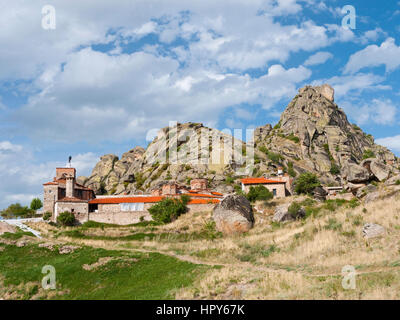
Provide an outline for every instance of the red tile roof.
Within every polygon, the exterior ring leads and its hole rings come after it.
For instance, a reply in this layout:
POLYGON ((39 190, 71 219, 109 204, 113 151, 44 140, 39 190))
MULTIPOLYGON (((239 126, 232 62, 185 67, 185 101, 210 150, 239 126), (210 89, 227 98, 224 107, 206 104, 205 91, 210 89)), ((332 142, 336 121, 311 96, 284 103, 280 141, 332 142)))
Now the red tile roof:
POLYGON ((158 196, 152 196, 144 197, 133 196, 129 197, 125 197, 105 198, 97 198, 89 201, 89 204, 111 204, 130 203, 153 203, 161 201, 164 197, 158 196))
POLYGON ((211 203, 215 204, 220 202, 220 199, 191 199, 188 204, 206 204, 211 203))
POLYGON ((198 197, 213 198, 219 198, 222 196, 218 195, 202 194, 197 194, 189 195, 188 193, 189 196, 194 197, 198 197))
POLYGON ((285 184, 285 181, 275 180, 268 179, 264 178, 243 178, 245 179, 241 179, 241 182, 246 185, 251 184, 285 184))

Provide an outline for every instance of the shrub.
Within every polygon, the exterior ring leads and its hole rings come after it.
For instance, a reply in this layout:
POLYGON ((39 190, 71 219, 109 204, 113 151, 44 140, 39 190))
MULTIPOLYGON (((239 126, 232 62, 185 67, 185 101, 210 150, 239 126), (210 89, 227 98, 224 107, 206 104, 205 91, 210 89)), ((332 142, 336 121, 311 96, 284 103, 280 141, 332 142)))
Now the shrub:
POLYGON ((234 184, 234 190, 236 194, 241 195, 245 195, 241 187, 241 186, 236 184, 235 186, 234 184))
POLYGON ((260 146, 262 147, 259 147, 259 151, 260 151, 266 154, 268 153, 268 149, 264 146, 260 146))
POLYGON ((57 217, 57 223, 63 226, 73 226, 75 222, 75 217, 73 213, 67 211, 60 213, 57 217))
POLYGON ((363 159, 374 158, 375 158, 375 155, 373 151, 369 149, 368 149, 366 150, 365 150, 363 155, 363 159))
POLYGON ((288 162, 288 174, 292 177, 296 177, 297 173, 296 172, 293 168, 293 164, 292 162, 288 162))
POLYGON ((295 184, 295 192, 299 194, 307 194, 312 193, 313 190, 321 185, 316 175, 308 172, 304 173, 302 173, 296 181, 295 184))
POLYGON ((43 207, 42 201, 38 198, 33 198, 35 199, 32 199, 30 206, 31 209, 36 211, 37 210, 38 210, 43 207))
POLYGON ((328 220, 328 224, 325 227, 326 230, 330 230, 337 231, 342 229, 342 224, 338 222, 335 218, 331 218, 328 220))
POLYGON ((251 202, 253 202, 257 200, 269 200, 273 198, 273 194, 265 187, 261 185, 254 187, 252 186, 246 196, 247 199, 251 202))
POLYGON ((400 185, 400 180, 396 180, 395 185, 400 185))
POLYGON ((51 218, 52 214, 51 212, 45 212, 43 215, 43 220, 47 221, 48 220, 51 218))
POLYGON ((154 220, 154 221, 162 223, 167 223, 171 222, 175 220, 182 214, 187 213, 187 206, 186 206, 190 199, 188 195, 181 195, 180 199, 174 198, 166 198, 149 208, 149 211, 154 220))
POLYGON ((234 178, 231 176, 226 176, 225 181, 226 184, 232 184, 234 182, 234 178))
POLYGON ((280 154, 269 151, 267 153, 268 158, 273 162, 276 163, 280 163, 278 162, 283 161, 283 157, 280 154))
POLYGON ((296 218, 299 211, 300 211, 301 207, 301 206, 298 202, 294 202, 289 206, 288 211, 288 213, 294 218, 296 218))
POLYGON ((332 163, 330 171, 331 174, 336 175, 340 174, 340 168, 334 163, 332 163))
POLYGON ((299 137, 295 136, 292 132, 290 135, 286 136, 286 138, 296 143, 299 143, 300 141, 299 137))

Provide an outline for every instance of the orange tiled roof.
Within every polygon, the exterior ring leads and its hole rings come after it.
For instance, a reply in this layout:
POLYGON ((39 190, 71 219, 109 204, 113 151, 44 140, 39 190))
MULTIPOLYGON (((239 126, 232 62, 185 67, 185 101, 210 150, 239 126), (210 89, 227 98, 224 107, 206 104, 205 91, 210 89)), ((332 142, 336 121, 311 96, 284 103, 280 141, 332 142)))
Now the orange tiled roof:
POLYGON ((223 194, 219 192, 211 192, 211 194, 219 196, 223 196, 223 194))
POLYGON ((191 199, 188 204, 206 204, 211 203, 215 204, 220 202, 220 199, 191 199))
POLYGON ((102 198, 94 199, 89 201, 89 204, 110 204, 131 203, 153 203, 161 201, 164 197, 158 196, 138 197, 130 196, 132 197, 126 197, 106 198, 102 198))
POLYGON ((190 195, 188 196, 195 197, 199 197, 214 198, 218 198, 222 197, 220 195, 200 194, 192 194, 194 195, 190 195))
POLYGON ((242 181, 241 182, 246 185, 249 184, 285 184, 285 181, 275 180, 268 179, 264 178, 245 178, 240 180, 242 181))

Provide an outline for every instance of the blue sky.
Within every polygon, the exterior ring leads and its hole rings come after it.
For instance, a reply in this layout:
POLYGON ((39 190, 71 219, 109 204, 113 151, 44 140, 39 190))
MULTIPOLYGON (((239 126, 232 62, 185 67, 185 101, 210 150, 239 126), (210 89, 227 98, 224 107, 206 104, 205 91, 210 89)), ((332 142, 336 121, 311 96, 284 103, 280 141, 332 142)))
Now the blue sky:
POLYGON ((335 88, 337 104, 345 110, 350 120, 400 156, 399 104, 400 54, 400 2, 367 0, 358 1, 285 0, 215 1, 152 0, 114 1, 98 0, 80 1, 79 7, 66 0, 42 1, 16 0, 12 2, 1 0, 0 21, 0 179, 0 209, 16 201, 26 204, 35 196, 41 196, 42 184, 54 176, 55 167, 64 165, 71 154, 79 175, 88 175, 101 155, 109 153, 120 155, 138 145, 147 146, 146 136, 155 129, 167 126, 170 121, 195 121, 220 129, 244 129, 277 122, 281 113, 300 87, 309 84, 329 83, 335 88), (56 15, 56 28, 48 31, 42 27, 42 7, 48 4, 53 5, 56 15), (350 4, 356 9, 356 29, 342 27, 342 7, 350 4))

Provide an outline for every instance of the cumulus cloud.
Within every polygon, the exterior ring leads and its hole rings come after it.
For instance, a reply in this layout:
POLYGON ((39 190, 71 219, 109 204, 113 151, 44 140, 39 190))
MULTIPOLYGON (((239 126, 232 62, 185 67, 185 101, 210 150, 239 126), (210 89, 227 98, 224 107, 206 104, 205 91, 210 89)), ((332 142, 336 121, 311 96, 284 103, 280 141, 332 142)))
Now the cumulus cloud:
POLYGON ((331 78, 313 81, 313 85, 320 85, 324 83, 330 84, 335 90, 335 97, 340 98, 344 97, 349 94, 353 94, 357 95, 364 91, 373 90, 390 90, 391 86, 381 84, 385 81, 385 77, 379 76, 372 73, 360 73, 353 75, 335 76, 331 78))
POLYGON ((361 125, 369 123, 374 123, 380 125, 393 125, 396 121, 396 117, 398 112, 395 104, 389 99, 374 99, 367 103, 363 103, 359 104, 354 102, 344 101, 341 105, 346 112, 357 124, 361 125))
POLYGON ((344 73, 349 74, 355 73, 362 69, 366 67, 374 67, 378 66, 385 65, 387 72, 391 72, 400 66, 400 47, 395 44, 395 39, 389 38, 379 46, 375 45, 371 45, 362 50, 357 52, 351 56, 345 67, 344 73))
POLYGON ((384 146, 394 151, 400 152, 400 135, 395 135, 397 136, 388 137, 377 139, 376 138, 376 143, 384 146))
POLYGON ((305 66, 310 66, 322 64, 329 60, 329 59, 333 58, 333 54, 329 53, 331 52, 326 52, 320 51, 310 56, 304 63, 305 66))
POLYGON ((218 117, 225 108, 246 103, 259 104, 267 109, 283 98, 287 98, 295 94, 297 85, 311 76, 311 71, 304 67, 286 69, 280 65, 272 65, 264 75, 258 78, 253 78, 246 74, 227 73, 223 74, 201 70, 182 70, 178 62, 170 57, 165 57, 143 52, 113 56, 87 48, 70 55, 64 67, 54 78, 53 82, 41 92, 31 98, 29 104, 16 112, 14 120, 20 122, 27 134, 38 137, 66 142, 83 141, 95 142, 104 141, 118 141, 139 136, 144 138, 146 130, 166 126, 169 120, 205 122, 218 121, 218 117))

